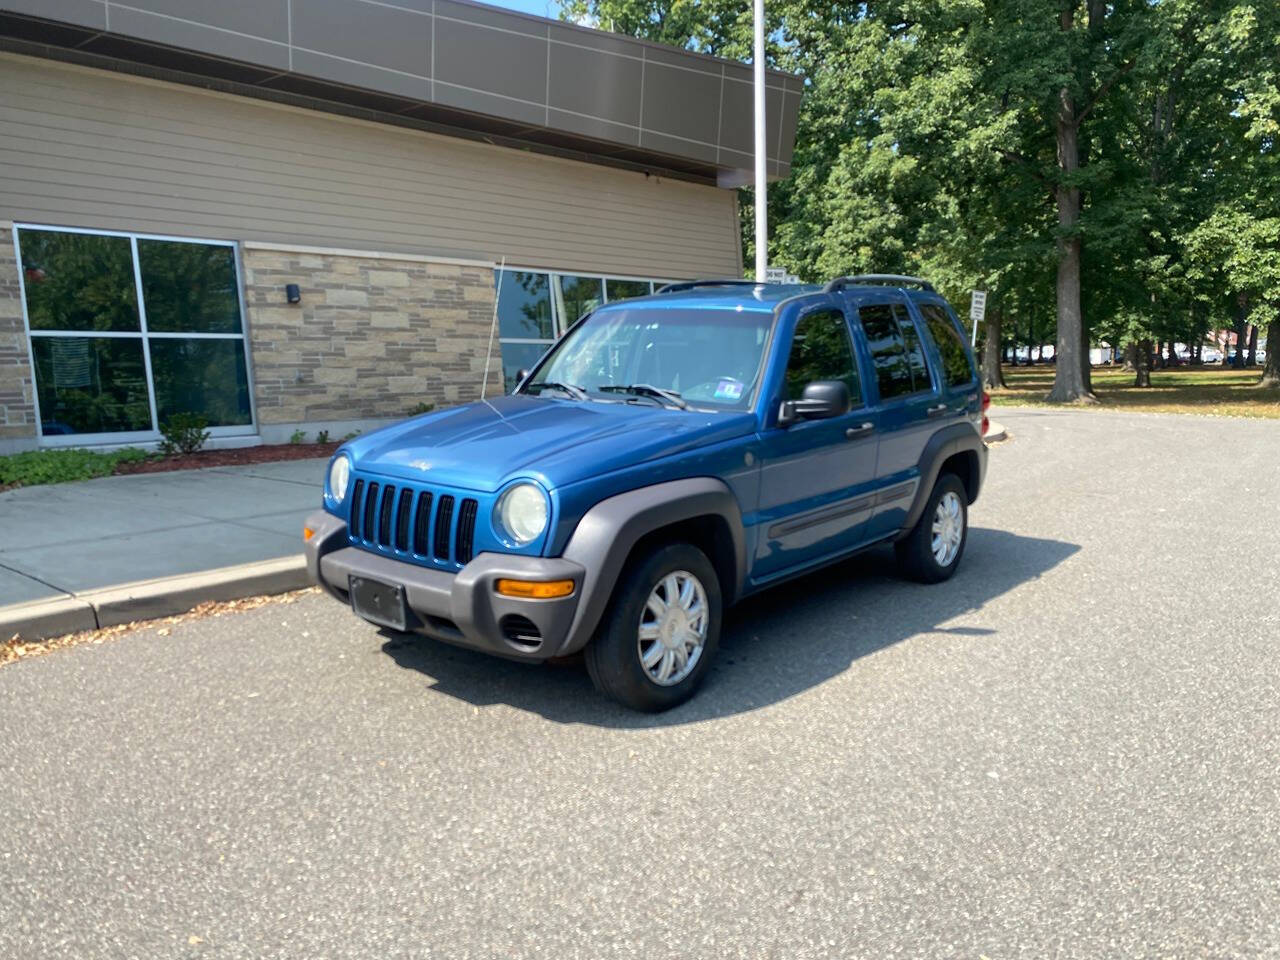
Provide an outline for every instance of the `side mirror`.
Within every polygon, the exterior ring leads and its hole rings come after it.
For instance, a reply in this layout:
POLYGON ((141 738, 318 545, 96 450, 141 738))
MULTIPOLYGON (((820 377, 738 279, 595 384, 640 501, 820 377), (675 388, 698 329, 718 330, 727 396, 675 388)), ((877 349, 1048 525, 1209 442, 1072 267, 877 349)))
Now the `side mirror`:
POLYGON ((516 383, 512 390, 513 395, 518 390, 520 385, 528 378, 530 371, 526 368, 520 368, 516 374, 516 383))
POLYGON ((850 411, 852 405, 847 385, 842 381, 813 381, 805 386, 800 399, 784 402, 779 409, 778 420, 779 426, 786 427, 802 419, 825 419, 840 416, 850 411))

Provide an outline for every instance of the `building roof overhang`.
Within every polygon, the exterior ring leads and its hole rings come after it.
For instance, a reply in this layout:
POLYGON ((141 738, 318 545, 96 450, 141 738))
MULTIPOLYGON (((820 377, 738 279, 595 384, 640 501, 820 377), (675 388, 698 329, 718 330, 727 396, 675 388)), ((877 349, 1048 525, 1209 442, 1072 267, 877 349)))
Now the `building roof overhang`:
MULTIPOLYGON (((731 187, 751 182, 753 142, 751 67, 740 63, 463 0, 225 0, 219 3, 183 0, 0 0, 0 48, 134 73, 355 116, 731 187)), ((773 70, 767 72, 767 170, 772 180, 789 176, 803 79, 773 70)))

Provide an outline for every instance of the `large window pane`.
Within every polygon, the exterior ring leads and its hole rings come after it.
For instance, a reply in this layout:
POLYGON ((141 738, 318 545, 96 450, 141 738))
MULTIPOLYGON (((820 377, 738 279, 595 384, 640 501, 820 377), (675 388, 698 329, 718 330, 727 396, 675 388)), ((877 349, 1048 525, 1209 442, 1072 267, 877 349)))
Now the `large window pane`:
POLYGON ((148 330, 164 332, 239 333, 241 324, 233 249, 227 246, 160 240, 138 239, 138 253, 148 330))
POLYGON ((519 382, 517 374, 520 369, 531 370, 546 351, 551 347, 551 343, 503 343, 501 347, 504 383, 504 392, 508 394, 512 392, 519 382))
POLYGON ((37 337, 32 338, 42 430, 45 436, 151 430, 152 426, 140 338, 37 337))
POLYGON ((606 290, 609 301, 613 301, 649 295, 651 291, 651 283, 646 280, 632 280, 608 278, 606 290))
POLYGON ((560 314, 563 328, 567 329, 585 314, 598 307, 604 300, 601 278, 569 276, 558 276, 556 280, 559 285, 561 310, 560 314))
POLYGON ((175 413, 193 413, 203 415, 211 426, 245 425, 251 422, 248 381, 243 342, 239 339, 198 339, 156 338, 150 340, 151 363, 155 389, 158 419, 163 424, 175 413))
POLYGON ((19 238, 29 323, 32 330, 97 331, 136 331, 140 329, 130 240, 124 237, 19 229, 19 238))
POLYGON ((501 338, 538 339, 552 339, 554 336, 549 278, 547 274, 506 270, 500 271, 497 282, 498 311, 501 338))

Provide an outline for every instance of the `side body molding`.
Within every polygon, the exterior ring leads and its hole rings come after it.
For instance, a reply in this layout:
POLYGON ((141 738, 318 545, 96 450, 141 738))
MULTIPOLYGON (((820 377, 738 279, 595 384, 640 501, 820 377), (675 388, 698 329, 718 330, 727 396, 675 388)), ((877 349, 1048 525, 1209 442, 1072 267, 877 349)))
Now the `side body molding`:
POLYGON ((631 550, 642 537, 665 526, 705 516, 721 517, 729 531, 734 565, 733 583, 725 584, 725 603, 731 603, 740 595, 747 569, 745 538, 740 507, 727 485, 719 479, 702 477, 671 481, 634 490, 600 501, 583 516, 561 556, 586 570, 580 602, 560 655, 576 652, 587 644, 600 621, 631 550))
POLYGON ((969 422, 954 424, 936 432, 927 443, 919 461, 920 482, 915 493, 915 497, 900 535, 905 536, 914 528, 932 492, 942 465, 947 459, 958 453, 971 452, 976 456, 978 465, 976 481, 971 502, 977 499, 985 474, 987 451, 977 429, 969 422))

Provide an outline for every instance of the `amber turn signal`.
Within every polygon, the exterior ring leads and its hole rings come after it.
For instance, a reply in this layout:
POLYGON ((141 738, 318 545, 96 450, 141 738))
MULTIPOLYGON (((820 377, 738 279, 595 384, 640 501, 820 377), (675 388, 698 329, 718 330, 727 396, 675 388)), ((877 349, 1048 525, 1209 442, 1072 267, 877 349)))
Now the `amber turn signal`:
POLYGON ((508 579, 498 579, 495 585, 496 592, 505 596, 523 598, 546 599, 566 597, 574 593, 574 580, 563 580, 538 582, 508 579))
POLYGON ((314 536, 315 532, 312 528, 304 526, 303 531, 303 535, 304 541, 308 541, 314 536))

